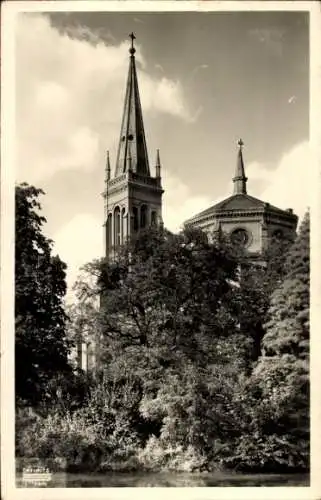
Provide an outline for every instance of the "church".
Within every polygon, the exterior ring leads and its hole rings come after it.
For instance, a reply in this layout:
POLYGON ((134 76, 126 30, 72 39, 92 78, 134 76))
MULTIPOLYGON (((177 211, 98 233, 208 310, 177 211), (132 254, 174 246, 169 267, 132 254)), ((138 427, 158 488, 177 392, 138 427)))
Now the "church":
MULTIPOLYGON (((130 35, 131 40, 129 66, 117 156, 113 176, 108 152, 107 152, 104 196, 104 213, 105 257, 113 257, 115 251, 129 238, 148 226, 162 224, 162 196, 164 192, 162 185, 160 155, 158 149, 155 155, 155 162, 151 169, 149 163, 135 59, 134 34, 130 35)), ((271 238, 295 235, 298 219, 291 208, 283 210, 248 194, 243 153, 243 141, 239 139, 234 177, 233 178, 234 190, 231 196, 182 222, 187 227, 200 228, 211 237, 216 234, 226 233, 239 244, 244 246, 253 260, 259 262, 263 251, 267 249, 271 238)), ((93 362, 93 355, 89 345, 78 345, 77 363, 82 369, 89 369, 93 362)))
POLYGON ((185 222, 185 226, 199 228, 210 235, 225 233, 229 235, 236 243, 241 245, 247 250, 250 255, 252 260, 259 262, 262 254, 267 248, 272 238, 292 237, 295 235, 298 219, 291 208, 286 210, 282 210, 266 202, 252 196, 247 193, 247 178, 245 174, 245 170, 243 156, 243 142, 240 138, 238 142, 238 148, 235 174, 233 178, 234 190, 233 194, 225 199, 194 216, 185 222))

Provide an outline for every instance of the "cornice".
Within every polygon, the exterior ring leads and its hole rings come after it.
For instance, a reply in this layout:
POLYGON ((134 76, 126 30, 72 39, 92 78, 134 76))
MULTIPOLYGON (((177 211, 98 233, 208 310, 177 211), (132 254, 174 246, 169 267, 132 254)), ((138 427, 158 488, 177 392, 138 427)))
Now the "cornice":
POLYGON ((138 189, 142 191, 147 191, 153 193, 163 194, 164 192, 164 190, 159 186, 155 186, 129 181, 127 185, 133 188, 138 189))
POLYGON ((200 217, 196 217, 195 219, 191 219, 185 222, 186 225, 191 225, 208 222, 225 219, 234 219, 238 217, 244 218, 249 217, 262 217, 263 220, 264 212, 259 210, 255 211, 242 211, 233 210, 229 211, 215 212, 206 216, 200 217))
POLYGON ((226 210, 216 211, 204 216, 195 217, 185 222, 185 225, 190 225, 201 224, 213 221, 218 220, 241 218, 258 217, 268 223, 281 221, 289 224, 293 224, 297 223, 298 217, 294 214, 284 211, 280 211, 274 210, 268 206, 266 207, 262 207, 262 209, 251 209, 247 210, 241 209, 226 210))
POLYGON ((117 193, 124 191, 130 187, 138 189, 147 192, 162 194, 165 192, 162 187, 158 178, 148 177, 142 176, 136 173, 130 172, 131 173, 126 173, 116 178, 110 180, 107 184, 106 190, 101 194, 105 198, 117 193))

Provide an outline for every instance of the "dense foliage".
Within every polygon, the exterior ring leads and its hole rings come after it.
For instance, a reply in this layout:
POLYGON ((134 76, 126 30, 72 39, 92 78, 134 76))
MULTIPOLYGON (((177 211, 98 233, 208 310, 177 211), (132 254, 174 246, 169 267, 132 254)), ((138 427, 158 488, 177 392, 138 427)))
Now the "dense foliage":
POLYGON ((65 457, 71 466, 112 469, 161 468, 180 470, 206 470, 222 468, 271 471, 303 469, 308 466, 309 419, 308 400, 309 220, 306 216, 296 240, 285 258, 289 242, 277 242, 266 256, 267 267, 251 265, 245 255, 225 238, 209 242, 202 232, 186 230, 176 236, 162 229, 152 228, 121 249, 114 261, 99 260, 85 266, 83 277, 77 284, 78 303, 70 308, 70 334, 75 340, 82 334, 88 341, 99 342, 98 369, 89 384, 89 392, 77 404, 64 407, 61 403, 44 419, 33 410, 21 410, 19 417, 17 454, 65 457))
POLYGON ((65 331, 66 317, 63 305, 63 300, 66 290, 65 272, 66 267, 59 257, 52 255, 52 243, 43 233, 43 225, 46 219, 39 214, 41 207, 38 199, 42 191, 26 184, 16 186, 15 199, 16 222, 15 235, 15 364, 16 400, 21 405, 44 406, 51 398, 57 387, 58 379, 70 372, 67 358, 68 352, 68 344, 65 331))

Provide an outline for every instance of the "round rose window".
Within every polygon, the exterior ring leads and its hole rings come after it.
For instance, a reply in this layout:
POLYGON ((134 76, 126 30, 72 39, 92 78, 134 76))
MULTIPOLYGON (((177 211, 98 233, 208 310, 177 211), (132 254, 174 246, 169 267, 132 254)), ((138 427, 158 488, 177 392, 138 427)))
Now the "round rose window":
POLYGON ((244 246, 248 243, 249 239, 249 237, 247 231, 244 229, 239 228, 239 229, 234 230, 231 235, 231 240, 232 238, 233 243, 239 244, 244 246))

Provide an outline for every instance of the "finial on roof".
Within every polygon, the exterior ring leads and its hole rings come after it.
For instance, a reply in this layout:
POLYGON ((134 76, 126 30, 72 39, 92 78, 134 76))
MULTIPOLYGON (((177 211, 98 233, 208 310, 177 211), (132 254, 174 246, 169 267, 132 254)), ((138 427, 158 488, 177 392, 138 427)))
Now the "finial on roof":
POLYGON ((156 178, 160 178, 162 176, 160 175, 161 167, 160 158, 159 149, 157 149, 156 160, 156 178))
POLYGON ((110 161, 109 154, 109 150, 107 150, 106 167, 106 181, 109 181, 110 179, 111 174, 110 161))
POLYGON ((242 139, 239 139, 237 143, 239 147, 239 151, 238 152, 236 169, 235 173, 235 177, 233 178, 234 186, 234 194, 247 194, 246 183, 247 183, 247 179, 245 175, 245 172, 242 149, 243 150, 244 143, 242 139))
POLYGON ((132 171, 132 159, 131 150, 131 146, 130 142, 128 142, 127 159, 127 167, 128 171, 132 171))
POLYGON ((136 38, 136 37, 133 32, 131 33, 130 33, 129 37, 131 40, 131 46, 129 50, 130 54, 133 56, 135 54, 136 50, 134 47, 134 41, 136 38))

